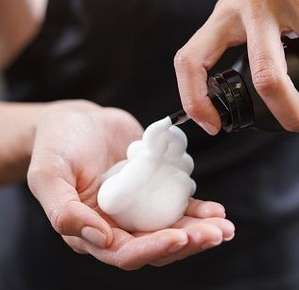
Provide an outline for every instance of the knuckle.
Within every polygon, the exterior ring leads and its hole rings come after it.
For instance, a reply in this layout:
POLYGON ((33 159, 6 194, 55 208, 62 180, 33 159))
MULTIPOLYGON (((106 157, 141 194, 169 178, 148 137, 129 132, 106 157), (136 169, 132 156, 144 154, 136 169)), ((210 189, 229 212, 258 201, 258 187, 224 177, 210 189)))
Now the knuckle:
POLYGON ((66 242, 72 250, 76 253, 80 255, 86 255, 88 253, 85 249, 83 242, 79 241, 78 243, 78 241, 75 243, 71 243, 73 242, 66 241, 66 242))
POLYGON ((154 262, 149 265, 159 268, 164 267, 169 264, 170 264, 170 262, 162 261, 156 261, 158 262, 154 262))
POLYGON ((130 265, 129 261, 120 259, 120 260, 117 261, 116 266, 120 269, 125 271, 129 271, 136 270, 130 265))
POLYGON ((185 48, 181 48, 176 54, 174 58, 174 65, 177 71, 178 70, 183 70, 194 67, 194 61, 190 53, 185 48))
POLYGON ((214 242, 217 243, 220 241, 222 241, 223 235, 223 233, 221 229, 219 228, 216 229, 218 230, 215 230, 213 238, 214 242))
POLYGON ((85 246, 85 243, 80 239, 75 237, 63 236, 62 237, 63 239, 70 248, 76 253, 81 255, 88 254, 88 252, 85 246))
POLYGON ((64 216, 61 210, 54 209, 50 211, 49 215, 49 219, 54 230, 59 234, 63 235, 64 233, 64 216))
POLYGON ((122 270, 127 271, 132 271, 137 270, 143 267, 135 264, 133 259, 132 261, 132 258, 124 257, 119 257, 113 261, 116 267, 122 270))
POLYGON ((35 173, 33 169, 32 169, 30 167, 27 173, 27 182, 28 186, 32 193, 34 193, 36 190, 37 185, 38 181, 38 178, 36 176, 36 171, 35 173))
POLYGON ((27 174, 27 182, 30 189, 33 194, 35 194, 38 190, 43 180, 49 176, 49 173, 43 168, 39 166, 30 166, 28 171, 27 174))
POLYGON ((67 201, 64 205, 63 205, 59 208, 55 208, 49 211, 49 219, 51 223, 52 226, 56 232, 62 235, 75 235, 77 234, 75 228, 74 230, 72 226, 69 226, 74 223, 75 219, 76 206, 79 202, 75 199, 67 201))
POLYGON ((203 233, 204 231, 207 238, 210 242, 217 242, 217 243, 221 240, 222 240, 223 235, 222 230, 217 226, 209 223, 205 223, 204 221, 204 224, 199 226, 195 225, 194 228, 195 229, 197 228, 203 230, 203 233))
POLYGON ((198 119, 200 114, 200 112, 198 108, 199 108, 199 106, 193 102, 183 104, 183 108, 184 110, 190 118, 194 119, 198 119))
POLYGON ((80 243, 76 243, 78 244, 76 245, 71 246, 70 244, 71 249, 76 253, 80 255, 87 255, 88 253, 88 252, 85 248, 83 242, 78 242, 80 243))
POLYGON ((83 255, 88 254, 86 252, 78 248, 72 247, 72 250, 76 253, 80 255, 83 255))
POLYGON ((254 68, 252 72, 252 77, 254 85, 258 93, 263 96, 270 96, 278 87, 282 85, 283 80, 282 79, 272 66, 266 65, 264 65, 262 60, 258 60, 260 61, 257 61, 254 68))

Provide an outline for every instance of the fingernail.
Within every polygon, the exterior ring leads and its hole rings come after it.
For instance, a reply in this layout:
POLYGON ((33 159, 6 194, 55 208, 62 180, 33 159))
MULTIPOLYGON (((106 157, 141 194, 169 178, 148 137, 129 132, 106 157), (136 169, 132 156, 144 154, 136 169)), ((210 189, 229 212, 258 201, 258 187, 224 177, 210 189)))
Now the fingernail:
POLYGON ((215 135, 219 132, 219 131, 216 126, 215 126, 210 123, 206 122, 202 122, 201 125, 203 129, 209 133, 209 134, 214 136, 215 135))
POLYGON ((223 240, 227 242, 230 241, 234 238, 235 234, 234 232, 232 235, 227 238, 226 238, 223 240))
POLYGON ((81 231, 81 236, 83 239, 97 247, 104 248, 106 247, 106 241, 107 243, 106 235, 100 231, 94 228, 86 226, 81 231))
POLYGON ((182 249, 188 242, 188 239, 187 239, 177 242, 168 249, 168 252, 171 253, 175 253, 182 249))

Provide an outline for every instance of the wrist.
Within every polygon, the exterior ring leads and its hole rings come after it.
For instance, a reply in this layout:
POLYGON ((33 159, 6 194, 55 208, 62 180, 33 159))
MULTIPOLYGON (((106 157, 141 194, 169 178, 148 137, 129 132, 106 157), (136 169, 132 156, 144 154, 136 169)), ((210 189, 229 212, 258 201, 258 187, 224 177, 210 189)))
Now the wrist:
POLYGON ((36 126, 40 115, 46 105, 40 104, 8 103, 0 103, 0 118, 1 136, 2 140, 0 144, 0 183, 5 183, 17 181, 25 177, 27 168, 30 161, 31 154, 33 145, 36 126))

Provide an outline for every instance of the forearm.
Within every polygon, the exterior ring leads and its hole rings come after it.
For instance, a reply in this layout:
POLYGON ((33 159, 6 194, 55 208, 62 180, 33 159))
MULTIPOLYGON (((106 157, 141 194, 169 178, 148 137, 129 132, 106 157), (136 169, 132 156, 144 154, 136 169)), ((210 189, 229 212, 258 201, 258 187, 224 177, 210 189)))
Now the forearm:
POLYGON ((33 39, 38 32, 42 24, 44 17, 48 0, 0 0, 0 69, 4 68, 12 62, 26 45, 33 39))
POLYGON ((1 135, 0 148, 0 184, 8 183, 23 180, 25 180, 27 168, 29 164, 33 144, 35 128, 41 113, 46 105, 38 104, 32 104, 12 103, 0 102, 0 131, 1 135))

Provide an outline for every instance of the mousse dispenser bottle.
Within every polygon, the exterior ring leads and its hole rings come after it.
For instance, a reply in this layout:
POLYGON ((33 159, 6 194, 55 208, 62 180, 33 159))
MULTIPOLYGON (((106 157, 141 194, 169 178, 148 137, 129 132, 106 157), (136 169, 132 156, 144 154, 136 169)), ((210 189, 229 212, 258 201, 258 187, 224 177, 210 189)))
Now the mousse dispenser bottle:
MULTIPOLYGON (((227 132, 235 132, 245 128, 252 127, 268 131, 284 131, 282 127, 272 114, 258 94, 253 84, 247 53, 235 63, 232 69, 214 75, 209 78, 208 85, 208 94, 221 117, 222 123, 222 128, 227 132)), ((285 52, 288 68, 288 73, 298 91, 299 89, 299 39, 290 40, 286 38, 283 42, 285 46, 285 52)))

